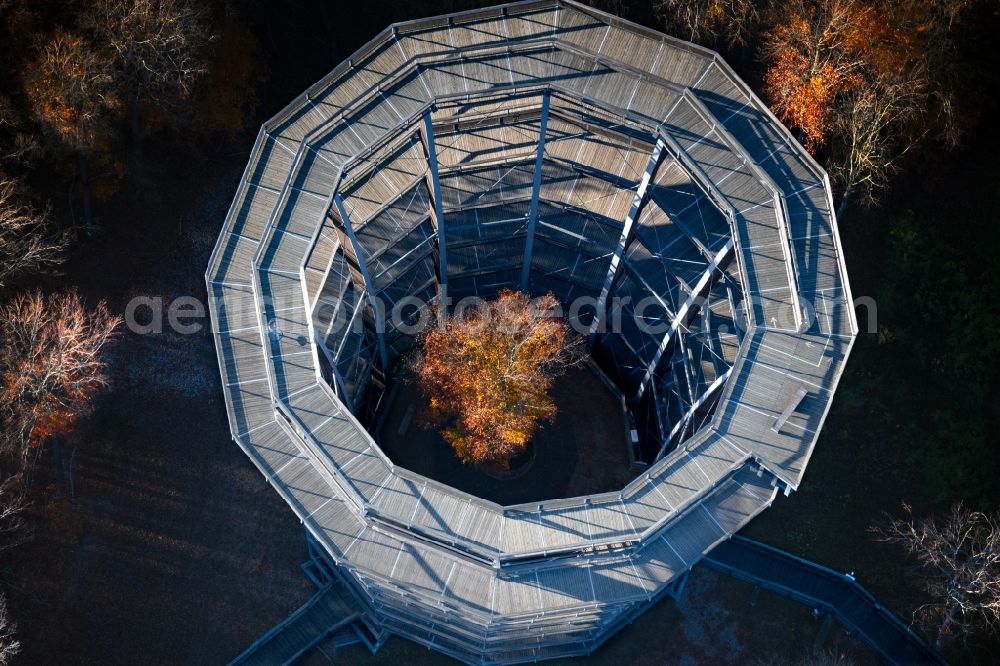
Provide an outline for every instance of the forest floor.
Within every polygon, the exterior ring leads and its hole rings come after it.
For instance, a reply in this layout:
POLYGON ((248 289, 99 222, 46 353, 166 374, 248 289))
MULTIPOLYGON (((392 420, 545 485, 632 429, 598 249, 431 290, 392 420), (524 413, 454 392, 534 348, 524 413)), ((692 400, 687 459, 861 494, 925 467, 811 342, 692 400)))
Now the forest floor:
MULTIPOLYGON (((25 663, 45 664, 182 663, 224 663, 310 596, 311 588, 298 566, 307 558, 302 528, 290 510, 230 439, 214 346, 207 319, 198 334, 181 335, 168 331, 140 336, 123 328, 110 358, 111 391, 101 399, 92 418, 71 442, 63 442, 57 459, 49 455, 40 462, 33 539, 8 555, 4 575, 25 663)), ((105 236, 82 247, 63 277, 92 302, 105 298, 114 312, 123 313, 129 299, 139 294, 162 299, 165 310, 174 298, 191 295, 205 302, 204 271, 246 156, 185 161, 177 152, 148 147, 150 183, 141 197, 123 193, 105 213, 105 236)))
POLYGON ((419 423, 420 413, 427 408, 427 399, 411 379, 403 378, 387 408, 377 440, 385 453, 398 465, 461 490, 501 504, 517 504, 620 490, 637 475, 629 470, 625 423, 620 403, 589 367, 578 367, 556 379, 551 393, 558 409, 552 423, 543 423, 532 439, 531 460, 520 469, 512 470, 512 478, 500 479, 462 462, 436 429, 424 427, 419 423), (399 434, 400 426, 411 406, 416 407, 416 414, 404 434, 399 434))

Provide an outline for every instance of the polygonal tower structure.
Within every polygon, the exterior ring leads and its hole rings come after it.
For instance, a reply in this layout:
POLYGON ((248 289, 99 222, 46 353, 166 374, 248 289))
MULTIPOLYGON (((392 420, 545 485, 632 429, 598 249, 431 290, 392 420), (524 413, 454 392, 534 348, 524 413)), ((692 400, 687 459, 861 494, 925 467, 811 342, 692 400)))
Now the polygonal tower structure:
POLYGON ((329 560, 351 592, 368 636, 395 633, 472 663, 508 663, 587 653, 676 585, 703 555, 800 482, 857 330, 826 174, 717 54, 566 0, 541 0, 393 25, 263 125, 206 275, 232 436, 306 526, 314 547, 329 560), (617 492, 501 507, 394 465, 368 431, 384 403, 394 368, 413 343, 412 325, 436 299, 489 296, 507 287, 559 296, 574 322, 586 329, 593 357, 626 397, 644 473, 617 492))

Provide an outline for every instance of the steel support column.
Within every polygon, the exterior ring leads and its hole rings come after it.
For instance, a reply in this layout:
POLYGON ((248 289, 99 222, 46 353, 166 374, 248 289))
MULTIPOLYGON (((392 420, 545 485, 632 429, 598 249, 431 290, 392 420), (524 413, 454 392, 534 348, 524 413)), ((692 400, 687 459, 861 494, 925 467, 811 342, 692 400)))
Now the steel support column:
POLYGON ((624 221, 624 225, 617 245, 613 253, 606 278, 596 305, 596 311, 588 336, 589 344, 592 345, 602 323, 606 318, 607 301, 626 249, 632 237, 635 225, 648 199, 648 188, 659 166, 663 161, 666 145, 661 137, 656 143, 644 173, 638 187, 628 214, 624 221))
POLYGON ((527 291, 532 257, 535 232, 537 224, 540 190, 541 185, 544 151, 550 104, 550 93, 546 92, 543 98, 540 123, 540 132, 535 164, 532 194, 527 224, 525 245, 520 284, 521 292, 527 291))
POLYGON ((347 257, 357 271, 369 300, 369 306, 372 311, 379 356, 380 366, 383 372, 388 372, 388 357, 384 337, 385 327, 384 314, 377 296, 374 283, 369 272, 362 248, 355 235, 351 221, 340 194, 334 196, 334 204, 341 222, 340 230, 344 233, 349 243, 345 244, 345 251, 350 247, 347 257))
POLYGON ((432 195, 439 255, 439 302, 446 313, 449 304, 448 299, 448 274, 447 245, 445 221, 443 210, 435 138, 430 110, 424 112, 424 118, 425 138, 432 184, 432 195))
POLYGON ((712 277, 729 259, 733 252, 734 244, 731 238, 716 255, 712 262, 704 271, 685 302, 679 309, 670 327, 664 336, 653 358, 647 368, 634 400, 640 400, 655 374, 664 355, 676 335, 689 316, 700 296, 710 288, 712 277))

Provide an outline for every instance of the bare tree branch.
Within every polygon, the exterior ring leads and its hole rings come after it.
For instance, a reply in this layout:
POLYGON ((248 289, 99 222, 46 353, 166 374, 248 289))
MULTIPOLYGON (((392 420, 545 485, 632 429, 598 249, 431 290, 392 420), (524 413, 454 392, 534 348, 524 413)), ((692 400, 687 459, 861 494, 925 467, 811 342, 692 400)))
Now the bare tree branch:
POLYGON ((923 135, 911 135, 905 130, 920 116, 926 102, 926 87, 921 79, 895 80, 882 76, 873 82, 857 86, 843 95, 837 104, 832 131, 835 138, 831 146, 832 158, 830 168, 831 176, 842 192, 838 215, 842 215, 852 197, 861 194, 863 204, 870 205, 876 202, 879 191, 886 186, 890 176, 898 170, 897 162, 923 135))
POLYGON ((166 108, 190 96, 192 83, 207 72, 205 54, 207 45, 212 41, 203 9, 199 4, 188 0, 99 0, 88 5, 80 22, 91 31, 99 48, 107 48, 112 54, 127 93, 137 102, 147 101, 166 108))
POLYGON ((7 286, 26 275, 42 272, 52 272, 64 261, 69 243, 68 234, 57 232, 46 213, 36 211, 19 196, 17 180, 0 180, 0 289, 7 286))
POLYGON ((950 640, 969 637, 979 622, 993 630, 1000 629, 1000 531, 997 526, 1000 516, 971 511, 957 503, 943 519, 915 519, 910 505, 902 504, 906 518, 891 518, 871 529, 881 540, 903 546, 918 563, 932 601, 919 607, 914 613, 914 621, 920 623, 935 639, 935 644, 939 648, 950 640))
MULTIPOLYGON (((27 540, 30 534, 28 527, 23 515, 29 506, 24 480, 24 475, 19 472, 6 477, 0 484, 0 553, 9 550, 21 544, 27 540)), ((0 629, 0 640, 2 640, 2 629, 0 629)))
MULTIPOLYGON (((89 413, 93 399, 107 384, 103 351, 122 319, 109 313, 105 304, 101 303, 91 310, 86 309, 81 298, 73 292, 44 296, 38 291, 20 295, 0 310, 0 452, 27 460, 37 452, 41 443, 51 436, 70 432, 78 418, 89 413)), ((21 469, 31 469, 26 462, 21 469)))
POLYGON ((760 9, 762 3, 758 0, 658 0, 655 5, 658 14, 663 20, 668 32, 691 41, 705 43, 723 39, 731 46, 745 44, 755 31, 760 20, 760 9))
POLYGON ((0 167, 6 163, 14 163, 24 165, 31 165, 41 153, 41 143, 34 133, 22 131, 23 120, 9 97, 0 94, 0 167))
POLYGON ((44 126, 75 150, 86 152, 92 150, 97 142, 107 133, 111 115, 120 105, 112 89, 113 81, 111 63, 93 50, 82 37, 57 29, 51 38, 40 50, 25 76, 25 88, 34 108, 35 114, 44 126))
POLYGON ((16 625, 9 618, 6 599, 3 595, 0 595, 0 666, 6 666, 20 651, 20 643, 16 638, 16 625))

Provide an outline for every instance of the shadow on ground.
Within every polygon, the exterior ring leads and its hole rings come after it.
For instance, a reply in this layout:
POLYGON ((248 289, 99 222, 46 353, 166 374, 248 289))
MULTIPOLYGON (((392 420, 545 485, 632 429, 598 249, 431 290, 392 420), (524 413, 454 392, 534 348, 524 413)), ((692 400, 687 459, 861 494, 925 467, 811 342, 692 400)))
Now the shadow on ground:
POLYGON ((411 407, 416 407, 417 413, 426 408, 427 399, 412 380, 404 379, 398 384, 377 439, 381 448, 397 465, 474 495, 502 504, 516 504, 619 490, 636 475, 629 471, 624 418, 619 401, 588 367, 572 368, 556 380, 552 393, 558 409, 554 422, 544 424, 533 439, 534 456, 523 472, 510 479, 495 478, 459 460, 453 450, 435 429, 422 427, 416 415, 401 435, 400 428, 411 407))

